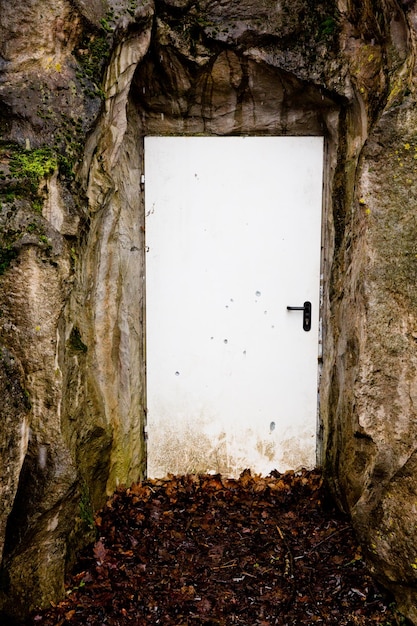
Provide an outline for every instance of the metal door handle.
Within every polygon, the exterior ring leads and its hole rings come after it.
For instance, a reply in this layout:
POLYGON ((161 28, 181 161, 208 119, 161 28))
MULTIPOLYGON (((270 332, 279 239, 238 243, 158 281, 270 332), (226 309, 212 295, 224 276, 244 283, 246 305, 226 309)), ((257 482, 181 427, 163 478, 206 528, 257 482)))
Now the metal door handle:
POLYGON ((296 310, 303 311, 303 330, 306 331, 310 331, 311 329, 311 313, 312 307, 311 302, 307 301, 306 301, 302 307, 287 306, 287 310, 296 310))

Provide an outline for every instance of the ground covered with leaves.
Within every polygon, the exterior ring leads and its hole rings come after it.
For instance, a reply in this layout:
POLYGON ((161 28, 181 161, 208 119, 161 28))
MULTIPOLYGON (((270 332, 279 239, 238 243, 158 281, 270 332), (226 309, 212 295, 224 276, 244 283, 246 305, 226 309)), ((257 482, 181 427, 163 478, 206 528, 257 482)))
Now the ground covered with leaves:
POLYGON ((190 626, 195 625, 296 626, 304 624, 366 625, 379 624, 386 626, 406 623, 370 576, 348 520, 338 512, 326 494, 319 471, 253 476, 246 470, 238 480, 206 475, 200 476, 191 475, 144 482, 118 491, 96 518, 98 541, 82 555, 70 580, 65 601, 47 611, 33 616, 35 626, 122 626, 163 625, 190 626))

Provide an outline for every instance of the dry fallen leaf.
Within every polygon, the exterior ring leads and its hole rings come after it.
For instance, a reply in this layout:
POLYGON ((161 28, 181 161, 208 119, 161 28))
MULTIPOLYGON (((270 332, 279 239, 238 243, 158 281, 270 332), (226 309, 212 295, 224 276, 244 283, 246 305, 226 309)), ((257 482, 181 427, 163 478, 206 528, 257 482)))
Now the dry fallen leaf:
POLYGON ((93 550, 93 553, 95 558, 99 565, 101 565, 105 560, 107 555, 107 551, 102 541, 100 540, 95 543, 93 550))
POLYGON ((328 500, 319 471, 278 473, 274 472, 266 478, 244 471, 238 480, 212 476, 171 476, 134 485, 129 489, 119 489, 97 517, 100 539, 81 555, 76 571, 67 584, 71 592, 63 603, 33 617, 35 626, 103 626, 153 626, 158 623, 167 626, 286 626, 310 626, 315 623, 325 626, 348 626, 359 623, 368 626, 399 623, 388 599, 384 597, 368 573, 354 534, 346 519, 328 500))

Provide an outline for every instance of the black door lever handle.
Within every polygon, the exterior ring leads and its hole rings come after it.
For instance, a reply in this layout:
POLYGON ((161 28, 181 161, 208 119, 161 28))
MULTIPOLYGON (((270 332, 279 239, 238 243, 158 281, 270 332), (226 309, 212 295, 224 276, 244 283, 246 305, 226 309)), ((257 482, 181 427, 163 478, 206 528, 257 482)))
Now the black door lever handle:
POLYGON ((306 331, 310 331, 311 329, 311 315, 312 307, 311 303, 312 302, 306 301, 302 307, 287 306, 287 310, 291 311, 292 310, 303 311, 303 330, 306 331))

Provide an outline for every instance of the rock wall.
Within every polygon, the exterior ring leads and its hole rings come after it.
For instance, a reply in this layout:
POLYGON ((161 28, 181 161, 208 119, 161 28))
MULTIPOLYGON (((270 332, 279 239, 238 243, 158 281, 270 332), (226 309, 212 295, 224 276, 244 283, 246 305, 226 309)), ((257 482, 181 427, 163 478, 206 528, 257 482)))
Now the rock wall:
POLYGON ((144 206, 140 182, 144 134, 324 134, 326 138, 323 279, 323 357, 320 396, 320 456, 330 485, 341 506, 351 515, 376 576, 394 591, 402 610, 417 624, 416 486, 416 342, 417 334, 415 172, 417 166, 415 48, 417 9, 412 0, 323 0, 313 5, 307 0, 281 2, 160 0, 155 3, 129 0, 75 0, 11 2, 0 0, 0 376, 1 404, 0 488, 4 504, 0 517, 0 611, 20 619, 30 610, 62 596, 64 575, 78 547, 92 536, 92 513, 118 485, 142 478, 145 466, 144 303, 144 206))

